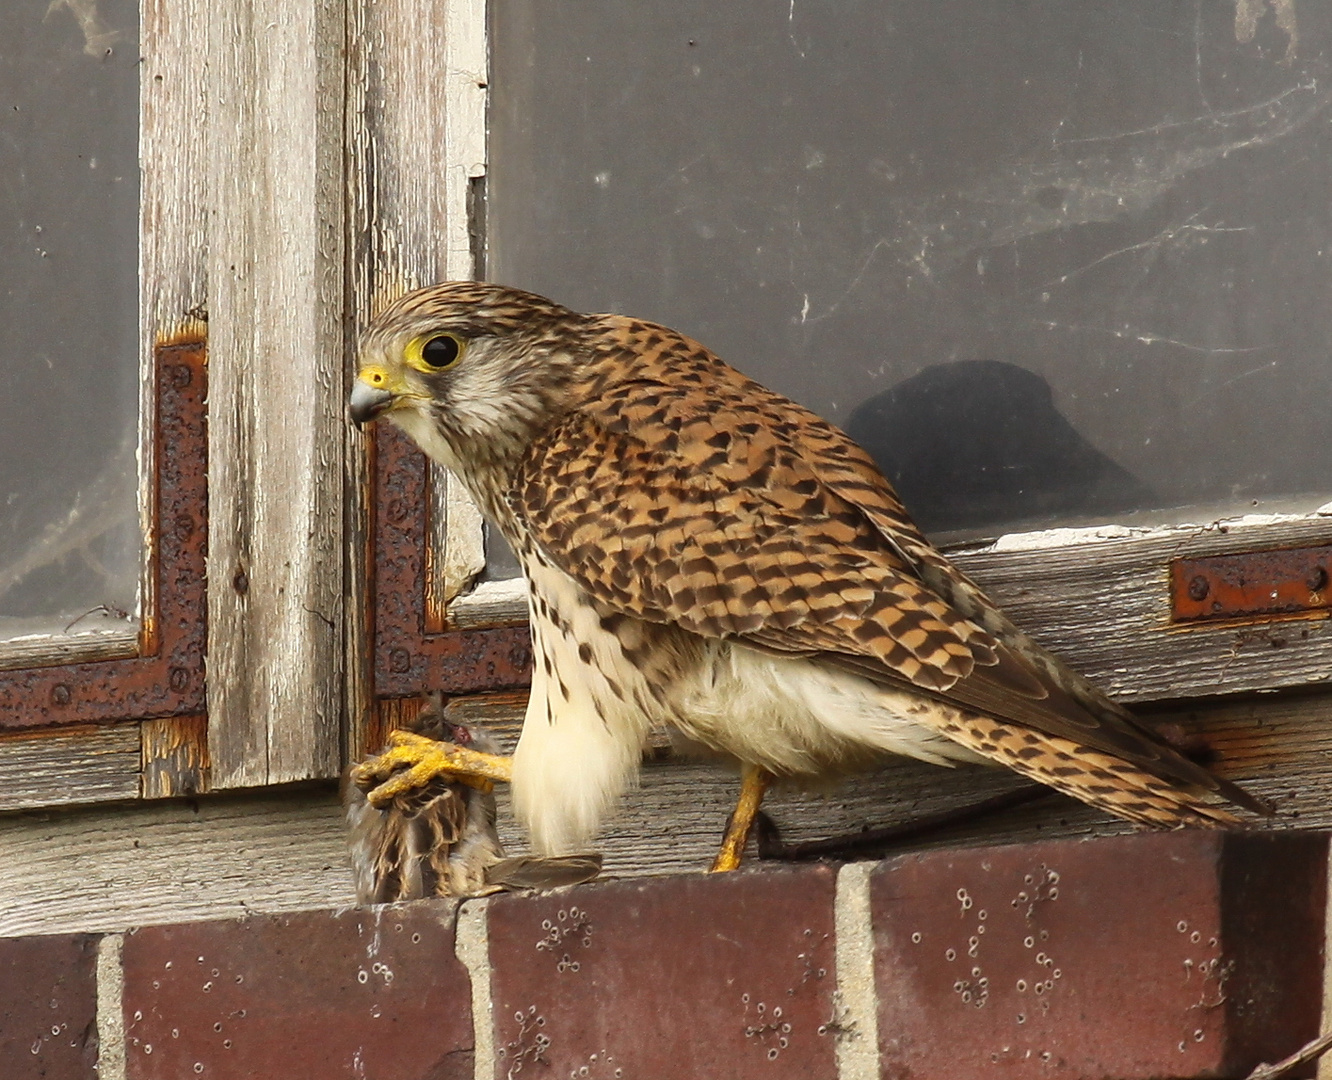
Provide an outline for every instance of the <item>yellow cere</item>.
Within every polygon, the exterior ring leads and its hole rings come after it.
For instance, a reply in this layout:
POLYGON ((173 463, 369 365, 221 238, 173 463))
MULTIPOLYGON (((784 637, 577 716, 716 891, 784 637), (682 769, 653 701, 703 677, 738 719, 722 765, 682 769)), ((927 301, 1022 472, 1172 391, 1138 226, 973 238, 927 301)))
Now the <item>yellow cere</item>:
POLYGON ((387 390, 391 392, 395 390, 391 377, 387 369, 379 365, 365 365, 358 371, 358 380, 363 382, 377 389, 387 390))

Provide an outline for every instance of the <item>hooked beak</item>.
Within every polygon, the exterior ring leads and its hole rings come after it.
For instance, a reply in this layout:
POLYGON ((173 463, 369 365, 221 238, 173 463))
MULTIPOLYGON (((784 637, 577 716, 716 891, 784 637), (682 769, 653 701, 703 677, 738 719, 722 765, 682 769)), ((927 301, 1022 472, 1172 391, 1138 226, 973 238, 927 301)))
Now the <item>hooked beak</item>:
POLYGON ((395 396, 388 390, 373 386, 360 377, 354 383, 349 400, 349 415, 359 430, 391 406, 395 396))

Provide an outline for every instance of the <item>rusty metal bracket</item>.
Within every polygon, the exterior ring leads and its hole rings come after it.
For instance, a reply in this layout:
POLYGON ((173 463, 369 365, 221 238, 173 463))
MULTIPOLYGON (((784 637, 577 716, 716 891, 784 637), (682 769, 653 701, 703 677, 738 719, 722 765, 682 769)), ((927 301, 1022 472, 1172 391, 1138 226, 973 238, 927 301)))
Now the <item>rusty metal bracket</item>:
POLYGON ((522 687, 529 684, 532 659, 530 636, 526 626, 432 632, 426 627, 428 470, 425 455, 391 424, 375 424, 371 443, 373 576, 374 695, 379 698, 402 698, 434 690, 453 695, 522 687))
POLYGON ((200 338, 160 344, 155 350, 156 416, 150 570, 153 581, 151 609, 143 613, 138 657, 0 671, 0 731, 57 725, 127 721, 202 713, 205 709, 204 657, 206 636, 205 560, 207 533, 206 345, 200 338))
POLYGON ((1172 622, 1183 623, 1218 620, 1257 620, 1285 616, 1326 616, 1332 607, 1332 590, 1328 589, 1332 565, 1332 544, 1205 557, 1174 559, 1170 566, 1172 622))

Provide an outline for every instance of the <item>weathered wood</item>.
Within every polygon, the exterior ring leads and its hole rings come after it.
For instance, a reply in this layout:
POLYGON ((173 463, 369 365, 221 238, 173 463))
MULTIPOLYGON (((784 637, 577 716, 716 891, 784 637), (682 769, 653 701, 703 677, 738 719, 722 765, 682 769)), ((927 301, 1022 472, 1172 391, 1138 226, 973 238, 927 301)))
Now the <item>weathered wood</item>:
POLYGON ((61 665, 128 658, 138 655, 139 643, 139 630, 132 626, 123 626, 67 635, 57 635, 10 639, 0 643, 0 670, 61 665))
MULTIPOLYGON (((1112 695, 1130 703, 1325 683, 1332 674, 1332 622, 1323 611, 1308 617, 1255 619, 1244 624, 1171 625, 1168 568, 1172 558, 1324 543, 1332 538, 1332 516, 1313 514, 1303 516, 1238 518, 1209 524, 1130 529, 1116 526, 1015 535, 980 548, 953 550, 948 554, 1025 630, 1112 695)), ((452 603, 449 617, 456 626, 470 627, 526 620, 525 591, 505 582, 485 582, 452 603)))
MULTIPOLYGON (((349 190, 353 316, 358 331, 386 304, 408 290, 446 279, 471 277, 474 272, 467 208, 470 184, 484 175, 486 68, 484 0, 402 0, 389 4, 358 0, 350 5, 351 44, 347 139, 350 152, 349 190), (442 33, 421 34, 422 26, 442 28, 442 33)), ((481 519, 475 508, 445 470, 431 466, 425 627, 442 630, 447 605, 484 567, 481 519)), ((373 720, 366 711, 348 746, 373 745, 373 720)), ((363 441, 357 435, 353 449, 361 469, 363 441)))
MULTIPOLYGON (((444 182, 446 186, 443 223, 446 240, 444 279, 469 279, 477 276, 470 197, 473 184, 483 183, 488 161, 486 112, 489 84, 486 0, 449 0, 445 5, 444 63, 445 67, 444 98, 446 129, 444 182)), ((434 506, 446 529, 439 566, 442 578, 438 591, 446 603, 464 591, 485 568, 484 538, 481 514, 462 487, 447 471, 434 466, 435 490, 444 492, 443 507, 434 506)))
POLYGON ((236 787, 337 774, 342 703, 343 467, 345 404, 343 309, 343 121, 345 13, 341 0, 300 0, 275 6, 255 0, 218 0, 208 8, 208 96, 210 417, 209 422, 209 741, 215 787, 236 787))
MULTIPOLYGON (((374 553, 371 531, 373 490, 371 485, 373 441, 349 423, 344 426, 344 525, 348 556, 343 618, 344 624, 345 705, 342 738, 342 764, 359 760, 375 742, 374 726, 377 712, 373 696, 373 665, 371 599, 374 553)), ((344 137, 347 159, 345 182, 345 250, 350 322, 343 373, 344 392, 349 393, 355 374, 356 332, 368 316, 369 253, 372 249, 373 152, 368 129, 371 54, 379 45, 369 34, 365 19, 369 6, 362 0, 349 0, 347 4, 347 74, 344 137)))
POLYGON ((528 617, 527 585, 524 578, 506 579, 480 582, 469 591, 455 598, 449 606, 448 617, 451 626, 462 630, 508 624, 525 624, 528 617))
POLYGON ((528 697, 526 692, 510 692, 452 699, 446 704, 445 715, 449 721, 466 725, 471 724, 482 724, 496 739, 499 744, 501 753, 512 754, 522 728, 528 697))
MULTIPOLYGON (((447 241, 444 231, 448 187, 441 163, 447 159, 447 129, 440 88, 447 83, 447 61, 438 34, 423 34, 420 28, 445 26, 447 0, 403 0, 393 3, 353 0, 348 4, 349 40, 346 127, 350 300, 354 337, 382 307, 408 290, 439 280, 448 270, 447 241)), ((368 600, 369 570, 357 564, 349 581, 353 599, 347 620, 349 725, 345 742, 351 759, 382 742, 383 729, 371 700, 368 600)), ((348 539, 370 558, 367 450, 372 441, 349 429, 348 539)), ((355 367, 354 339, 345 369, 345 385, 349 390, 355 367)), ((444 588, 442 568, 431 576, 432 588, 444 588)), ((443 514, 435 514, 432 522, 442 531, 443 514)), ((443 488, 443 475, 433 478, 443 488)), ((444 552, 442 540, 433 550, 444 552)))
POLYGON ((486 0, 446 0, 443 10, 445 16, 443 50, 445 80, 443 84, 446 121, 444 224, 447 238, 445 271, 448 279, 470 278, 476 270, 468 206, 470 182, 485 176, 487 163, 486 114, 489 81, 486 8, 486 0))
MULTIPOLYGON (((344 722, 342 726, 341 764, 359 759, 372 744, 370 731, 375 717, 372 635, 373 623, 371 610, 374 549, 370 534, 371 506, 370 467, 359 432, 349 423, 344 435, 346 579, 343 609, 344 722)), ((351 375, 348 364, 348 393, 351 375)))
POLYGON ((447 271, 446 206, 446 119, 441 92, 448 79, 445 53, 439 32, 423 33, 421 29, 444 27, 448 0, 397 0, 391 3, 356 0, 349 5, 351 56, 347 123, 350 152, 351 226, 356 239, 351 264, 353 313, 358 331, 376 313, 401 294, 437 280, 447 271))
POLYGON ((384 748, 389 732, 409 726, 421 712, 424 702, 419 697, 410 699, 387 699, 376 702, 373 721, 367 730, 367 741, 357 759, 379 752, 384 748))
MULTIPOLYGON (((141 6, 140 53, 143 58, 140 80, 140 371, 147 374, 140 382, 140 463, 153 461, 155 402, 155 349, 159 343, 204 336, 208 293, 207 260, 207 105, 204 58, 207 54, 207 4, 200 0, 143 0, 141 6)), ((155 611, 151 567, 154 520, 152 477, 140 475, 140 517, 146 538, 140 610, 155 611)))
POLYGON ((252 911, 276 911, 352 904, 354 893, 345 855, 340 806, 328 783, 280 794, 237 793, 194 802, 177 801, 40 814, 16 814, 0 818, 0 936, 73 931, 113 931, 143 924, 236 916, 252 911))
POLYGON ((50 729, 0 735, 0 810, 137 798, 139 791, 140 753, 140 724, 129 724, 50 729))
MULTIPOLYGON (((350 903, 352 890, 345 864, 342 813, 333 784, 300 787, 284 793, 215 795, 187 804, 171 802, 0 816, 0 934, 113 929, 138 924, 350 903)), ((1256 828, 1332 828, 1332 788, 1324 765, 1332 751, 1332 696, 1274 695, 1215 708, 1162 715, 1159 719, 1203 734, 1219 754, 1218 769, 1277 805, 1278 816, 1256 828)), ((714 764, 651 763, 594 846, 605 853, 608 877, 703 871, 712 857, 737 790, 736 778, 714 764)), ((902 821, 993 795, 1022 782, 1011 774, 979 767, 948 769, 902 761, 871 775, 809 794, 777 788, 766 806, 789 840, 811 839, 902 821)), ((1049 800, 913 842, 907 849, 1014 842, 1038 837, 1107 835, 1132 828, 1058 796, 1049 800)), ((456 719, 485 722, 511 740, 518 699, 506 694, 488 715, 477 698, 453 709, 456 719)), ((507 790, 499 788, 501 831, 512 851, 523 850, 509 807, 507 790)), ((52 767, 50 783, 59 784, 59 767, 52 767)))
MULTIPOLYGON (((140 166, 139 265, 140 354, 139 462, 152 461, 155 407, 154 350, 157 344, 204 332, 199 316, 206 294, 206 229, 204 149, 204 78, 205 32, 204 6, 196 0, 143 0, 140 15, 140 166)), ((114 627, 0 642, 0 668, 11 669, 122 659, 139 654, 139 628, 114 627)), ((141 468, 137 486, 140 520, 145 537, 152 538, 154 478, 141 468)), ((151 542, 144 545, 140 582, 142 611, 153 611, 155 579, 149 571, 152 555, 151 542)), ((102 779, 90 775, 91 797, 101 797, 102 779)))
POLYGON ((434 462, 429 462, 427 477, 428 503, 427 507, 425 628, 428 633, 442 632, 451 621, 451 604, 468 593, 486 566, 482 515, 470 497, 448 470, 434 462))
MULTIPOLYGON (((406 291, 444 280, 471 278, 476 272, 469 229, 468 199, 471 184, 484 176, 487 61, 484 0, 402 0, 389 4, 358 0, 353 13, 357 61, 349 129, 353 162, 374 163, 352 192, 358 232, 353 292, 358 331, 383 306, 406 291), (422 26, 442 28, 442 33, 421 34, 422 26)), ((444 469, 432 463, 430 470, 429 543, 426 624, 431 631, 442 628, 448 603, 471 584, 485 566, 481 517, 465 493, 444 469)))
POLYGON ((1316 514, 1306 516, 1241 518, 1209 524, 1147 529, 1066 530, 1008 538, 977 552, 957 552, 953 556, 1022 627, 1118 699, 1137 702, 1323 683, 1332 671, 1332 624, 1324 612, 1313 618, 1257 619, 1242 625, 1171 625, 1168 568, 1173 558, 1322 543, 1332 538, 1332 517, 1316 514))
MULTIPOLYGON (((501 753, 512 754, 521 732, 528 701, 527 691, 519 691, 452 698, 447 704, 445 711, 446 718, 455 723, 483 725, 499 742, 501 753)), ((664 727, 654 726, 650 733, 647 754, 652 760, 671 757, 672 745, 669 733, 664 727)))
POLYGON ((443 552, 436 558, 432 558, 431 565, 435 571, 430 594, 439 598, 438 610, 431 613, 433 625, 441 627, 451 621, 448 606, 472 585, 485 568, 484 533, 483 516, 461 484, 444 467, 431 462, 431 491, 444 493, 433 500, 430 508, 431 520, 438 523, 428 536, 432 552, 443 552))
POLYGON ((141 726, 142 765, 141 797, 148 799, 198 795, 211 789, 211 770, 208 756, 207 721, 206 716, 180 716, 145 721, 141 726))

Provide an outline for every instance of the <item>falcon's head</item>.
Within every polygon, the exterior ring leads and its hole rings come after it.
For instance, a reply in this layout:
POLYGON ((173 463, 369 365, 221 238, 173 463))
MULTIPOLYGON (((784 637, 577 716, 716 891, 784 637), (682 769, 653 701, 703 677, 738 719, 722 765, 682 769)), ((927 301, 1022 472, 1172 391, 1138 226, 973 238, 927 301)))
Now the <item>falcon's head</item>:
POLYGON ((374 319, 362 337, 359 373, 350 396, 350 415, 358 427, 386 414, 432 456, 452 467, 479 459, 501 459, 521 451, 537 427, 564 410, 568 388, 583 364, 582 337, 587 318, 533 294, 486 283, 454 281, 405 294, 374 319))

